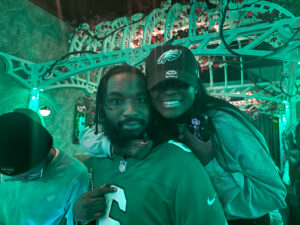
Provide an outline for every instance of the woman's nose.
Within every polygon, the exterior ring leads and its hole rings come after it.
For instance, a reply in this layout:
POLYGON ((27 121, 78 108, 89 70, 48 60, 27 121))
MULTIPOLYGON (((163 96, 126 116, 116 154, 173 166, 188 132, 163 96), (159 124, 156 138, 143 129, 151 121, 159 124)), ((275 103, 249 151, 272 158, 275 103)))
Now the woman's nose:
POLYGON ((173 95, 178 93, 178 90, 174 88, 167 88, 163 90, 163 94, 168 95, 173 95))

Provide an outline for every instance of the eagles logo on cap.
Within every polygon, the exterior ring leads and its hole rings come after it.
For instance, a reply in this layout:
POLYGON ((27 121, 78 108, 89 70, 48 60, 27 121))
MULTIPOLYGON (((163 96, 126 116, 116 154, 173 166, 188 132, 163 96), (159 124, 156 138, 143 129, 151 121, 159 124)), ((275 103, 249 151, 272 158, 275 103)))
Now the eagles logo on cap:
POLYGON ((181 53, 182 55, 182 50, 176 49, 173 49, 169 50, 165 52, 158 58, 157 63, 158 64, 164 64, 168 61, 173 61, 180 57, 181 53))
POLYGON ((197 61, 195 57, 190 49, 186 47, 178 45, 161 45, 163 46, 158 46, 151 50, 151 51, 145 62, 145 70, 147 78, 147 88, 150 89, 162 82, 166 80, 172 79, 184 82, 189 85, 193 87, 198 88, 198 84, 199 66, 197 61))

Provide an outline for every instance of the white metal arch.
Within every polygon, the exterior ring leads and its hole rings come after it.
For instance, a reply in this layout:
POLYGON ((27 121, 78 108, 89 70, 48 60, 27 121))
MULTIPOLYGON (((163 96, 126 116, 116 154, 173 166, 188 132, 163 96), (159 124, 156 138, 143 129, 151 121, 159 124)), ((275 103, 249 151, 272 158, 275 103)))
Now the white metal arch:
MULTIPOLYGON (((73 55, 68 58, 58 62, 33 63, 1 52, 0 56, 5 64, 7 72, 27 88, 48 89, 64 87, 72 87, 83 88, 89 93, 95 92, 101 75, 101 68, 122 63, 127 63, 133 65, 140 64, 153 48, 163 43, 150 43, 153 36, 157 31, 157 27, 163 27, 164 42, 171 39, 175 30, 173 25, 187 27, 188 36, 174 41, 174 43, 192 48, 193 53, 197 56, 208 56, 231 57, 235 56, 226 49, 218 33, 211 30, 212 23, 216 28, 220 20, 220 10, 207 10, 205 3, 193 2, 192 5, 185 5, 175 4, 168 11, 166 8, 156 9, 146 17, 141 14, 133 15, 130 20, 126 18, 120 18, 112 22, 100 22, 93 31, 87 23, 78 28, 70 41, 70 52, 87 50, 100 52, 97 54, 73 55), (205 27, 206 19, 210 19, 211 24, 205 27), (49 73, 45 73, 52 65, 53 67, 49 73), (202 25, 206 28, 201 30, 202 25)), ((277 47, 277 43, 269 42, 275 37, 284 43, 294 35, 299 29, 299 23, 300 19, 279 5, 264 1, 249 0, 241 4, 229 4, 230 11, 226 17, 224 35, 225 40, 228 44, 245 40, 250 41, 234 51, 242 55, 257 56, 289 62, 300 62, 300 48, 299 35, 286 46, 272 55, 268 55, 273 51, 268 49, 258 50, 257 46, 265 42, 270 43, 277 47), (274 22, 270 23, 255 15, 262 14, 273 10, 281 15, 274 22), (239 18, 244 18, 236 29, 235 21, 239 18), (248 16, 250 11, 253 17, 248 16)), ((250 83, 244 83, 242 75, 239 84, 229 82, 225 79, 224 84, 215 84, 212 79, 207 88, 212 95, 222 97, 229 97, 236 96, 259 99, 267 105, 280 104, 286 96, 278 88, 281 84, 262 83, 255 85, 250 83), (269 96, 265 90, 272 90, 275 96, 269 96), (255 94, 248 96, 250 92, 255 94)), ((299 83, 299 79, 295 76, 290 76, 289 87, 299 83)), ((211 72, 212 65, 210 63, 209 67, 211 72)))

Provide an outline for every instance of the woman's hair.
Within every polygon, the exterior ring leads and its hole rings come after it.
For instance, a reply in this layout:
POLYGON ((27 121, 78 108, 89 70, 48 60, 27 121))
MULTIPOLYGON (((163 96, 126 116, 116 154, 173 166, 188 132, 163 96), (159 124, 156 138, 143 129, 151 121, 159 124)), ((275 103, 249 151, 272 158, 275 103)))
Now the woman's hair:
POLYGON ((100 80, 96 96, 96 104, 95 123, 96 129, 95 134, 98 134, 98 126, 99 124, 103 124, 106 120, 105 108, 108 108, 107 101, 107 87, 108 79, 114 75, 122 73, 133 73, 143 78, 146 83, 146 78, 142 71, 135 67, 126 64, 122 64, 114 67, 108 70, 106 73, 100 80))
MULTIPOLYGON (((212 110, 215 111, 222 111, 232 116, 241 122, 248 131, 250 131, 257 140, 265 150, 267 152, 269 151, 258 135, 257 129, 253 121, 250 116, 240 110, 228 102, 224 100, 213 97, 208 95, 202 83, 199 78, 199 88, 198 92, 195 96, 195 100, 193 106, 192 113, 197 116, 198 115, 204 114, 208 115, 208 112, 212 110)), ((221 156, 225 164, 225 168, 223 164, 223 167, 223 168, 232 172, 229 167, 224 156, 224 147, 222 141, 217 132, 212 122, 213 114, 208 117, 208 121, 213 143, 213 147, 221 154, 216 154, 216 156, 221 156)), ((221 166, 220 157, 216 157, 221 166)))
POLYGON ((300 134, 300 121, 296 126, 295 130, 295 134, 300 134))

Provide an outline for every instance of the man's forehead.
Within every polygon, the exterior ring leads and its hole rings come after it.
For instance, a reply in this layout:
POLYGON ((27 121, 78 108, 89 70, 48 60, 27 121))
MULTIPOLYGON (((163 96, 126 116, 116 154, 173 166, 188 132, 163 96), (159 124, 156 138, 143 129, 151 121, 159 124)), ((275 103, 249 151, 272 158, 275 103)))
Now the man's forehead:
POLYGON ((108 94, 115 93, 120 93, 118 94, 127 93, 147 93, 146 84, 145 79, 144 79, 140 76, 133 73, 119 73, 121 74, 116 74, 112 76, 108 79, 107 88, 107 92, 108 94))

